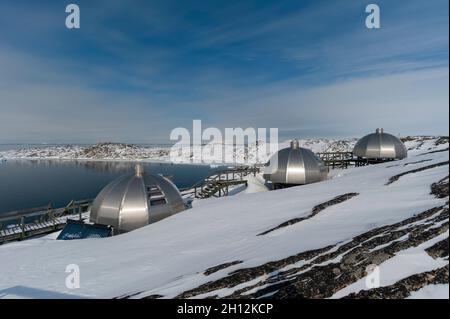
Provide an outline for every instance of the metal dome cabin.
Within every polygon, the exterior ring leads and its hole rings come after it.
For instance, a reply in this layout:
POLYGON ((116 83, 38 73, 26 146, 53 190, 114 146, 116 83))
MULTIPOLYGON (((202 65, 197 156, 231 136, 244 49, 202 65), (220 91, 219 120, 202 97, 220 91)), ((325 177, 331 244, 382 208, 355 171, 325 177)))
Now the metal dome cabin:
POLYGON ((299 143, 297 140, 293 140, 290 147, 281 150, 272 156, 266 165, 263 176, 266 181, 271 181, 273 189, 281 188, 296 185, 300 185, 318 182, 326 179, 327 177, 328 170, 324 164, 311 150, 299 147, 299 143))
POLYGON ((399 160, 407 157, 407 149, 401 140, 393 135, 384 132, 383 128, 378 128, 375 133, 369 134, 359 139, 355 146, 354 145, 353 154, 358 157, 366 159, 370 161, 380 162, 390 160, 399 160))
POLYGON ((141 165, 136 165, 136 170, 134 174, 125 175, 118 178, 105 186, 95 199, 92 205, 90 215, 90 222, 97 224, 112 226, 115 235, 136 229, 158 221, 184 210, 185 206, 180 193, 176 186, 168 179, 160 175, 146 174, 141 165))

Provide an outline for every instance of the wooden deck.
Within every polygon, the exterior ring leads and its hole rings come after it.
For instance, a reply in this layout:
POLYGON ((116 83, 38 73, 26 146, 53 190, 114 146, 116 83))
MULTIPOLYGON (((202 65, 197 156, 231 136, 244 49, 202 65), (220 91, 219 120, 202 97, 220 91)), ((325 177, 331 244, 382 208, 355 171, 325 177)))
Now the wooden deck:
POLYGON ((80 201, 71 201, 66 207, 58 208, 53 208, 51 204, 44 206, 18 211, 10 212, 0 215, 0 245, 7 242, 21 240, 42 235, 48 234, 61 229, 65 226, 67 219, 72 219, 83 220, 88 216, 87 212, 92 200, 82 200, 80 201))

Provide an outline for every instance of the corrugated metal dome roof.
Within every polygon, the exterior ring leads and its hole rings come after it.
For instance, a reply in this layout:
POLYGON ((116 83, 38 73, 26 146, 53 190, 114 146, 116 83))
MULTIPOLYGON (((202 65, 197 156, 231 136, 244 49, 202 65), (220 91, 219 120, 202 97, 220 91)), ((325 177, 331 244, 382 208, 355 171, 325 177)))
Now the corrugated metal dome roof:
POLYGON ((105 186, 95 199, 92 205, 90 215, 90 221, 97 224, 114 226, 114 234, 122 233, 136 229, 157 221, 184 210, 185 208, 183 200, 180 193, 175 185, 168 179, 160 175, 146 174, 141 165, 137 165, 135 174, 123 175, 105 186))
POLYGON ((383 128, 378 128, 376 132, 365 136, 360 139, 356 144, 353 150, 353 154, 360 157, 372 159, 402 159, 407 157, 407 150, 405 146, 400 139, 390 134, 384 132, 383 128))
POLYGON ((275 184, 307 184, 321 181, 326 179, 328 170, 323 163, 311 150, 299 147, 299 143, 296 139, 291 142, 291 147, 283 149, 279 151, 271 157, 265 169, 264 176, 265 179, 275 184))

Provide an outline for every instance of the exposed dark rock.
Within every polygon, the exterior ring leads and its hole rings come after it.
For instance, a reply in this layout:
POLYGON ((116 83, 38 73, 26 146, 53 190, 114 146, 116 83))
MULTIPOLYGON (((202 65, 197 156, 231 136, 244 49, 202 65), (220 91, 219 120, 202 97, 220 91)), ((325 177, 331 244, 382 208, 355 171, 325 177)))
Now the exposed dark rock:
POLYGON ((212 281, 193 289, 194 290, 187 291, 178 296, 177 298, 188 298, 200 294, 220 289, 233 287, 241 283, 247 282, 261 276, 269 274, 281 268, 285 265, 290 265, 302 260, 308 260, 314 258, 332 248, 334 246, 329 246, 324 248, 315 250, 308 251, 291 256, 284 259, 267 263, 257 267, 241 269, 231 273, 228 276, 215 281, 212 281))
POLYGON ((409 150, 420 149, 421 149, 425 142, 432 139, 436 139, 436 137, 432 136, 409 136, 401 138, 401 140, 404 144, 405 142, 414 141, 419 143, 413 147, 409 148, 409 150))
POLYGON ((434 259, 440 258, 444 258, 449 256, 449 238, 447 238, 424 250, 434 259))
MULTIPOLYGON (((366 272, 366 268, 370 265, 378 265, 390 258, 394 256, 396 252, 418 245, 444 232, 449 228, 447 223, 438 228, 429 230, 424 230, 426 227, 422 224, 400 231, 394 231, 391 229, 384 233, 376 234, 380 237, 373 237, 366 241, 362 241, 355 238, 350 245, 350 251, 343 253, 342 258, 339 262, 316 266, 320 262, 316 260, 309 266, 309 270, 298 275, 291 279, 280 288, 277 287, 276 293, 271 296, 271 298, 326 298, 331 297, 334 293, 365 276, 366 272), (402 240, 397 240, 405 234, 410 234, 408 239, 402 240), (336 268, 340 268, 340 272, 337 276, 336 268), (380 246, 384 248, 375 249, 380 246), (360 244, 355 246, 356 242, 360 244), (388 245, 384 247, 381 245, 388 245)), ((254 297, 257 297, 267 293, 268 291, 255 293, 254 297)), ((331 256, 324 257, 322 262, 329 261, 331 256)), ((448 209, 446 214, 448 219, 448 209)), ((266 290, 271 290, 269 286, 266 290)))
POLYGON ((403 166, 414 165, 412 164, 417 164, 425 162, 432 161, 432 159, 424 159, 424 160, 412 162, 405 163, 403 166))
MULTIPOLYGON (((441 137, 433 136, 409 136, 401 138, 402 143, 413 141, 417 142, 418 143, 414 146, 409 148, 409 150, 415 150, 423 148, 423 146, 425 142, 430 140, 434 140, 434 146, 444 145, 449 143, 449 137, 447 136, 439 136, 441 137)), ((426 153, 424 154, 428 154, 430 153, 426 153)), ((440 150, 437 151, 440 152, 440 150)))
POLYGON ((445 152, 449 151, 449 148, 445 148, 447 149, 435 150, 419 154, 418 156, 422 156, 424 155, 436 153, 445 152))
POLYGON ((164 296, 157 294, 153 294, 142 298, 143 299, 159 299, 164 297, 164 296))
POLYGON ((315 206, 312 210, 312 214, 313 216, 317 214, 327 208, 327 207, 335 205, 341 203, 358 195, 360 194, 358 193, 347 193, 336 197, 331 200, 320 204, 315 206))
POLYGON ((387 185, 388 185, 398 180, 403 176, 410 174, 419 172, 430 169, 442 166, 449 165, 449 161, 443 161, 445 162, 441 162, 426 166, 421 167, 419 168, 404 172, 394 176, 392 176, 386 184, 387 185))
POLYGON ((336 205, 343 202, 348 200, 360 194, 356 193, 348 193, 336 197, 328 201, 315 206, 312 210, 311 214, 305 217, 302 217, 291 219, 275 227, 261 233, 257 236, 265 235, 269 233, 278 229, 292 225, 297 223, 311 218, 328 207, 334 205, 336 205))
POLYGON ((445 198, 449 196, 449 175, 438 182, 431 185, 431 194, 432 194, 439 198, 445 198))
POLYGON ((402 299, 410 296, 412 291, 416 291, 428 285, 435 284, 449 284, 449 265, 444 266, 444 267, 431 271, 416 274, 401 280, 392 285, 368 290, 364 290, 357 293, 352 293, 345 297, 351 299, 363 299, 367 298, 374 299, 402 299))
POLYGON ((242 261, 234 261, 226 263, 225 263, 209 268, 205 270, 204 275, 208 276, 209 275, 218 271, 229 267, 234 265, 242 263, 242 261))
POLYGON ((421 137, 415 136, 408 136, 404 137, 400 138, 400 139, 403 143, 411 141, 415 141, 416 140, 421 137))
POLYGON ((419 164, 425 162, 432 161, 432 159, 424 159, 424 160, 412 162, 410 162, 402 164, 398 164, 387 166, 385 167, 388 168, 389 168, 401 166, 406 166, 415 164, 419 164))
POLYGON ((449 136, 442 136, 438 138, 435 142, 435 144, 436 146, 444 144, 448 144, 449 142, 449 136))
POLYGON ((138 295, 143 292, 141 291, 137 292, 123 295, 116 297, 112 298, 115 299, 128 299, 138 295))
POLYGON ((439 137, 435 136, 408 136, 404 137, 401 137, 400 140, 404 143, 412 141, 424 143, 423 142, 430 140, 436 139, 439 137))

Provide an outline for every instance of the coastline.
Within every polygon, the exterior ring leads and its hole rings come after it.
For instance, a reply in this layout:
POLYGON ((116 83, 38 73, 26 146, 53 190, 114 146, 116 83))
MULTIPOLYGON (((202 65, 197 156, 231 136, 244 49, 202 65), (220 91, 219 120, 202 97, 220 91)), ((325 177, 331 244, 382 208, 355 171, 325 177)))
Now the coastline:
MULTIPOLYGON (((226 163, 204 162, 196 163, 198 162, 186 161, 175 162, 161 159, 138 159, 140 158, 132 159, 114 159, 104 158, 100 159, 84 158, 64 158, 42 157, 12 157, 10 158, 0 158, 0 162, 15 161, 41 161, 80 162, 96 162, 119 163, 137 163, 135 162, 154 164, 181 165, 209 166, 215 166, 219 167, 224 166, 235 166, 244 165, 246 164, 234 163, 226 163)), ((261 164, 260 162, 255 164, 261 164)))

